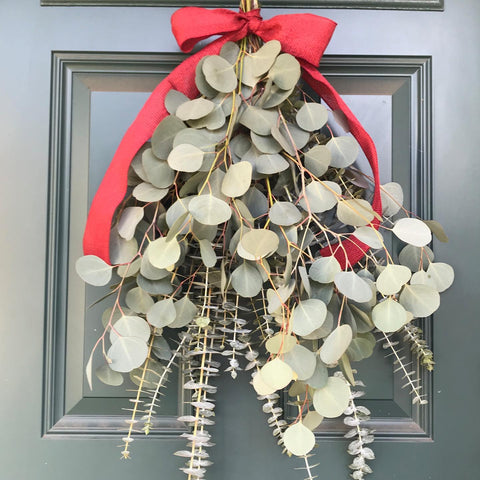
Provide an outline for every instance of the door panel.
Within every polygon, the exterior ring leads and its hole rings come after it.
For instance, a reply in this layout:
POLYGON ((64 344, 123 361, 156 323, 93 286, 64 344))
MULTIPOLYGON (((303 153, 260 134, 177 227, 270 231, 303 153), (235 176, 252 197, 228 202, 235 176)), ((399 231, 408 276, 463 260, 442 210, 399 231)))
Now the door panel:
MULTIPOLYGON (((1 214, 4 230, 0 297, 4 314, 0 321, 3 395, 1 401, 4 432, 1 439, 2 479, 78 479, 103 477, 181 479, 180 460, 171 455, 184 444, 175 438, 182 428, 174 418, 183 410, 183 400, 173 378, 153 438, 134 442, 132 462, 117 461, 126 396, 121 389, 106 389, 97 384, 91 393, 85 384, 83 370, 103 307, 87 308, 93 299, 73 270, 73 261, 80 255, 82 232, 89 202, 124 131, 155 84, 181 60, 168 26, 172 8, 41 8, 37 0, 9 1, 0 4, 1 53, 5 61, 1 78, 0 142, 2 146, 1 214)), ((444 298, 440 311, 423 325, 436 354, 437 368, 433 377, 423 373, 423 383, 431 402, 421 413, 412 407, 390 365, 377 351, 380 368, 367 361, 360 368, 359 376, 368 384, 365 404, 372 408, 379 439, 373 446, 377 457, 372 478, 424 479, 471 478, 476 454, 474 431, 469 414, 480 391, 475 368, 478 364, 475 342, 480 330, 474 316, 474 247, 479 228, 478 222, 469 223, 469 234, 465 235, 465 223, 475 217, 476 189, 473 183, 479 170, 474 142, 480 107, 476 80, 480 74, 478 21, 480 6, 472 0, 446 6, 445 12, 310 10, 340 23, 321 68, 356 113, 378 145, 383 181, 393 179, 403 184, 412 209, 425 218, 432 216, 443 223, 451 238, 450 246, 433 245, 440 258, 456 267, 457 281, 444 298)), ((236 379, 219 379, 216 437, 210 480, 250 478, 303 478, 302 472, 292 472, 301 462, 281 455, 266 425, 266 419, 245 374, 236 379)), ((341 422, 332 419, 317 432, 321 444, 313 463, 320 462, 319 478, 345 479, 349 460, 344 440, 338 441, 343 429, 341 422)), ((266 18, 283 11, 264 9, 266 18)))

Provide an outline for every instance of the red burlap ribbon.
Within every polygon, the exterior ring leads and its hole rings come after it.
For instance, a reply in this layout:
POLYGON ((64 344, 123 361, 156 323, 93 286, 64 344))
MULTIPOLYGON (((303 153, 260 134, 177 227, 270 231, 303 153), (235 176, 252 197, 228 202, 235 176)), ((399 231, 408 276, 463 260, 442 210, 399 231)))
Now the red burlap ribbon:
MULTIPOLYGON (((182 51, 189 52, 200 41, 215 35, 221 36, 176 67, 155 89, 124 136, 93 200, 87 221, 83 244, 85 255, 96 255, 109 263, 109 243, 111 224, 114 212, 126 195, 128 169, 133 158, 143 144, 149 140, 160 121, 168 115, 164 105, 165 96, 172 88, 181 91, 190 98, 196 97, 199 93, 195 85, 195 67, 203 56, 219 54, 222 45, 228 41, 237 41, 250 34, 256 34, 265 42, 275 39, 281 43, 282 50, 295 56, 301 62, 303 79, 316 91, 332 110, 341 110, 347 119, 350 130, 359 143, 370 163, 375 183, 373 208, 377 213, 381 213, 378 164, 376 151, 373 141, 335 90, 318 70, 319 62, 336 26, 332 20, 311 14, 298 14, 280 15, 268 20, 262 20, 259 9, 246 13, 220 9, 209 10, 197 7, 185 7, 175 12, 172 17, 172 30, 182 51)), ((325 256, 334 254, 343 267, 357 263, 369 248, 351 235, 341 246, 334 244, 320 252, 325 256)))

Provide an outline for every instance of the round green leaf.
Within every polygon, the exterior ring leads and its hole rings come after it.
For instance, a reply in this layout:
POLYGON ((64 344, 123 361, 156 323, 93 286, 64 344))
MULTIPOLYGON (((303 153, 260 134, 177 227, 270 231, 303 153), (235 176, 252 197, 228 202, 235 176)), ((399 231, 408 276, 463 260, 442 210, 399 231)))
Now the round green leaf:
POLYGON ((188 97, 181 92, 174 89, 171 89, 167 94, 165 98, 165 107, 170 114, 174 115, 178 107, 182 104, 190 100, 188 97))
POLYGON ((268 384, 264 381, 262 376, 259 371, 258 373, 256 373, 252 380, 252 384, 257 394, 263 396, 270 395, 274 393, 275 392, 275 388, 268 384))
POLYGON ((184 123, 178 118, 175 116, 171 115, 164 118, 159 124, 155 130, 152 137, 152 150, 154 155, 159 158, 166 160, 172 148, 174 139, 178 132, 186 127, 184 123))
POLYGON ((144 203, 157 202, 163 199, 168 193, 169 189, 160 189, 155 187, 151 184, 147 182, 143 182, 136 186, 133 191, 132 194, 136 199, 144 203))
POLYGON ((268 175, 272 175, 281 172, 289 168, 289 163, 279 154, 263 154, 258 157, 256 164, 256 169, 258 173, 268 175))
POLYGON ((179 106, 176 112, 177 117, 184 121, 200 119, 206 116, 213 111, 215 107, 215 103, 207 99, 201 97, 183 103, 179 106))
POLYGON ((227 93, 232 92, 236 87, 238 82, 233 65, 223 58, 217 55, 210 56, 207 56, 203 62, 202 69, 206 80, 211 87, 220 92, 227 93))
POLYGON ((382 205, 382 211, 383 215, 389 217, 394 215, 399 212, 403 203, 404 196, 403 191, 401 185, 395 182, 391 182, 381 186, 381 192, 380 190, 382 205))
POLYGON ((118 223, 117 228, 119 235, 123 238, 127 240, 131 240, 135 234, 135 230, 139 222, 143 219, 144 213, 144 209, 141 207, 126 207, 123 211, 118 223))
POLYGON ((401 240, 411 245, 418 247, 423 247, 430 243, 432 239, 431 231, 427 225, 420 220, 413 218, 403 218, 395 222, 392 232, 401 240))
POLYGON ((269 72, 269 76, 277 86, 284 90, 289 90, 297 84, 300 78, 301 72, 300 64, 294 56, 287 53, 283 53, 278 56, 269 72))
POLYGON ((369 224, 374 218, 375 214, 370 203, 362 199, 347 199, 339 202, 337 209, 337 216, 340 221, 346 225, 359 226, 363 226, 369 224))
POLYGON ((202 165, 204 156, 204 152, 196 146, 189 144, 181 144, 173 148, 173 149, 168 156, 168 165, 174 170, 185 172, 195 172, 199 170, 202 165))
POLYGON ((315 281, 325 284, 333 282, 336 274, 342 271, 341 267, 339 263, 334 256, 329 256, 316 259, 312 264, 309 271, 309 276, 315 281))
POLYGON ((313 402, 315 410, 324 417, 329 418, 339 417, 345 411, 349 404, 350 398, 350 388, 344 379, 337 377, 329 377, 327 383, 323 388, 316 390, 313 396, 313 402))
POLYGON ((320 182, 318 181, 313 181, 307 185, 305 189, 305 198, 301 199, 300 203, 303 209, 308 210, 315 213, 319 213, 327 211, 334 207, 338 203, 341 193, 341 188, 337 183, 329 181, 320 182))
POLYGON ((130 290, 129 290, 126 296, 125 301, 128 307, 133 311, 137 313, 145 314, 150 308, 154 302, 150 295, 141 288, 140 287, 136 287, 130 290))
POLYGON ((97 256, 92 255, 88 255, 79 258, 75 265, 77 274, 81 277, 83 281, 91 285, 98 286, 102 286, 108 284, 112 277, 113 267, 97 256))
POLYGON ((96 369, 95 373, 98 379, 103 383, 107 385, 114 386, 119 386, 123 384, 124 379, 122 374, 111 369, 108 364, 106 364, 96 369))
POLYGON ((199 240, 200 251, 202 260, 204 264, 207 268, 211 268, 215 266, 217 259, 215 252, 212 246, 210 241, 206 239, 201 239, 203 240, 199 240))
POLYGON ((296 120, 299 127, 309 132, 312 132, 318 130, 324 126, 327 122, 328 118, 328 112, 326 108, 322 105, 318 103, 306 102, 299 110, 296 115, 296 120))
POLYGON ((174 321, 176 316, 176 312, 173 300, 169 298, 157 302, 151 306, 146 315, 148 322, 153 326, 157 328, 162 328, 170 325, 174 321))
POLYGON ((299 421, 298 423, 288 427, 283 434, 283 442, 286 449, 295 456, 305 456, 315 447, 315 436, 313 432, 299 421))
POLYGON ((281 43, 277 40, 271 40, 262 45, 257 51, 250 55, 252 62, 252 72, 254 76, 259 77, 268 72, 274 63, 281 50, 281 43))
POLYGON ((416 247, 412 245, 406 245, 401 251, 399 255, 399 262, 403 265, 407 266, 413 272, 424 269, 424 270, 428 267, 429 263, 434 261, 434 255, 432 251, 428 246, 424 247, 416 247))
POLYGON ((322 326, 326 318, 327 312, 325 303, 317 299, 308 299, 299 302, 294 308, 291 319, 292 326, 292 330, 295 334, 303 336, 311 333, 322 326))
POLYGON ((247 105, 239 119, 239 123, 243 125, 258 135, 270 135, 272 126, 276 125, 278 118, 278 113, 274 110, 268 110, 253 106, 247 105))
POLYGON ((241 237, 240 243, 246 251, 253 256, 253 259, 259 259, 268 256, 277 250, 279 243, 279 238, 275 232, 267 229, 252 229, 241 237))
POLYGON ((228 169, 225 176, 224 176, 221 188, 222 193, 228 197, 239 197, 245 194, 250 187, 252 179, 252 165, 246 161, 242 161, 231 165, 228 169))
POLYGON ((323 416, 322 416, 315 411, 312 410, 307 413, 302 422, 308 429, 312 431, 316 429, 321 423, 323 420, 323 416))
POLYGON ((324 175, 327 171, 330 165, 331 159, 331 154, 329 149, 324 145, 316 145, 304 153, 304 163, 307 170, 318 178, 324 175))
POLYGON ((316 364, 314 372, 311 377, 305 380, 306 384, 315 389, 323 388, 326 384, 328 380, 328 370, 324 363, 323 363, 318 355, 316 357, 316 364))
POLYGON ((259 135, 252 131, 250 133, 252 142, 257 149, 262 153, 268 154, 272 154, 279 153, 282 149, 282 147, 273 136, 267 135, 268 136, 259 135))
POLYGON ((270 208, 269 217, 272 222, 277 225, 284 226, 289 226, 297 223, 302 220, 302 216, 301 212, 297 209, 295 205, 287 201, 278 202, 277 200, 270 208))
POLYGON ((364 303, 370 301, 372 297, 372 290, 370 286, 366 281, 353 271, 343 272, 343 271, 336 274, 334 278, 334 282, 339 292, 346 296, 348 298, 359 303, 364 303))
POLYGON ((136 337, 141 339, 146 343, 150 337, 151 332, 148 323, 140 317, 136 316, 122 316, 112 327, 109 337, 112 344, 122 337, 136 337))
POLYGON ((243 263, 232 272, 231 279, 232 286, 239 295, 246 298, 255 297, 261 291, 263 284, 263 280, 258 270, 254 266, 247 263, 243 263))
POLYGON ((173 328, 182 328, 191 322, 195 317, 197 313, 197 308, 193 302, 187 296, 181 297, 181 299, 174 303, 176 314, 174 321, 167 326, 173 328))
POLYGON ((437 221, 433 220, 423 220, 425 224, 429 227, 431 231, 440 242, 444 243, 448 243, 449 239, 444 230, 442 225, 437 221))
POLYGON ((282 389, 288 385, 293 378, 293 372, 290 366, 286 363, 277 357, 271 361, 265 364, 260 370, 260 374, 262 378, 263 382, 270 386, 276 390, 282 389))
POLYGON ((371 227, 365 226, 361 226, 356 229, 353 234, 356 238, 367 245, 371 248, 375 249, 379 249, 384 247, 384 240, 382 234, 377 230, 371 227))
POLYGON ((284 354, 283 359, 292 369, 297 376, 298 380, 305 380, 311 377, 314 373, 316 365, 316 358, 314 353, 305 347, 297 343, 292 349, 284 354))
POLYGON ((153 155, 152 149, 146 149, 142 155, 142 163, 148 182, 160 189, 167 189, 172 185, 175 177, 175 172, 173 171, 165 160, 160 160, 153 155))
POLYGON ((440 304, 440 296, 438 292, 431 287, 426 285, 405 285, 405 286, 400 295, 399 300, 401 304, 407 311, 412 313, 417 318, 428 317, 438 309, 440 304))
POLYGON ((273 336, 268 339, 265 344, 265 347, 268 352, 273 354, 286 353, 293 349, 297 343, 297 340, 291 335, 285 334, 281 332, 273 336))
POLYGON ((323 345, 320 350, 320 357, 323 363, 329 365, 337 363, 340 358, 346 351, 352 340, 353 335, 351 327, 345 323, 333 330, 325 340, 323 345))
POLYGON ((158 269, 166 269, 172 266, 179 260, 181 253, 180 245, 175 238, 168 242, 164 236, 150 243, 147 248, 148 254, 148 258, 151 264, 158 269))
POLYGON ((138 286, 151 295, 170 295, 174 290, 174 285, 172 284, 171 277, 165 278, 158 280, 151 280, 146 278, 141 275, 137 275, 137 282, 138 286))
POLYGON ((225 202, 209 194, 204 195, 200 195, 192 198, 188 206, 189 211, 195 220, 205 225, 217 225, 225 222, 229 220, 231 216, 231 210, 229 205, 225 202))
POLYGON ((359 151, 359 145, 353 136, 340 136, 338 137, 333 137, 328 141, 326 145, 331 154, 331 166, 338 168, 346 168, 356 161, 359 151))
POLYGON ((131 240, 126 240, 119 235, 116 231, 112 230, 110 237, 110 260, 113 265, 125 264, 131 262, 138 252, 138 244, 135 238, 129 239, 131 240))
POLYGON ((228 41, 222 47, 220 52, 220 56, 225 59, 231 64, 235 64, 240 53, 240 49, 236 42, 228 41))
POLYGON ((452 267, 445 263, 431 263, 428 268, 426 274, 428 279, 426 285, 433 287, 437 291, 441 293, 449 288, 452 284, 454 280, 454 271, 452 267))
POLYGON ((411 279, 411 271, 407 266, 389 264, 385 267, 376 280, 376 286, 378 291, 384 295, 393 295, 399 292, 403 286, 411 279))
POLYGON ((359 334, 353 339, 347 351, 347 355, 351 361, 360 361, 364 359, 369 358, 373 353, 376 343, 375 337, 372 333, 366 332, 368 333, 359 334))
POLYGON ((145 341, 137 337, 130 337, 126 336, 118 338, 118 340, 114 342, 108 351, 107 356, 110 361, 109 365, 112 370, 119 372, 129 372, 143 364, 147 357, 148 353, 148 347, 145 341))
POLYGON ((394 332, 400 329, 408 320, 407 313, 404 307, 399 303, 390 298, 389 298, 374 307, 372 311, 372 319, 376 327, 380 330, 386 333, 394 332))

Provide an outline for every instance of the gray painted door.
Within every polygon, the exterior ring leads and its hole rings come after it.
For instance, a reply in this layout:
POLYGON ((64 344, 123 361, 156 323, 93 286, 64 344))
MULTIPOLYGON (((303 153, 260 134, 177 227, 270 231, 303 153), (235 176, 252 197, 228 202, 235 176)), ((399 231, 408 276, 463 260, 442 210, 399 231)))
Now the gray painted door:
MULTIPOLYGON (((40 0, 0 1, 0 51, 3 69, 0 78, 1 237, 0 318, 1 389, 0 479, 31 480, 126 478, 174 480, 184 478, 178 470, 181 462, 171 454, 183 444, 175 438, 181 429, 174 419, 183 404, 174 380, 162 410, 156 434, 148 441, 136 441, 132 461, 120 461, 119 444, 125 393, 97 386, 89 393, 82 372, 101 308, 86 309, 93 298, 73 274, 72 263, 81 253, 81 237, 88 203, 123 132, 157 82, 181 60, 168 23, 174 8, 40 6, 40 0)), ((322 67, 374 137, 380 152, 383 180, 395 179, 405 185, 411 208, 428 219, 431 215, 443 224, 451 237, 450 245, 434 244, 436 255, 456 267, 457 283, 444 295, 442 308, 424 327, 435 351, 436 369, 433 377, 421 374, 431 403, 422 413, 411 407, 389 362, 376 352, 377 365, 370 362, 358 372, 368 385, 366 403, 371 407, 378 436, 372 479, 427 480, 475 478, 478 449, 476 404, 480 395, 476 274, 480 224, 477 220, 479 167, 477 146, 480 109, 478 82, 480 75, 480 4, 476 0, 446 1, 445 11, 320 9, 315 1, 301 2, 310 12, 330 17, 339 24, 322 67)), ((276 478, 280 480, 303 478, 298 462, 281 456, 245 374, 234 381, 226 377, 220 383, 211 479, 276 478)), ((318 432, 320 444, 317 455, 319 478, 347 479, 347 457, 340 424, 330 421, 318 432)), ((371 2, 378 5, 439 7, 440 1, 371 2)), ((279 8, 264 9, 265 18, 284 12, 279 8)), ((355 6, 355 1, 333 2, 329 4, 355 6)))

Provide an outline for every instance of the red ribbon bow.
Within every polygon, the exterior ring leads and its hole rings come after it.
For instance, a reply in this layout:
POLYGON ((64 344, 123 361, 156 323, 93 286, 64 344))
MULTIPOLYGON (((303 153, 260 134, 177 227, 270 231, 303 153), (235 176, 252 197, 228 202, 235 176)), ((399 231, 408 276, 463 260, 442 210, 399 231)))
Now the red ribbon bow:
MULTIPOLYGON (((185 7, 175 12, 172 17, 172 30, 181 49, 188 53, 200 41, 215 35, 221 36, 176 67, 155 89, 124 136, 110 164, 92 203, 86 225, 83 244, 85 255, 95 255, 108 262, 111 224, 114 213, 126 194, 128 169, 133 158, 140 148, 149 140, 160 121, 168 115, 164 105, 165 96, 172 89, 180 91, 190 98, 196 97, 199 93, 195 85, 195 67, 202 57, 219 53, 222 46, 228 41, 237 41, 252 33, 257 35, 265 42, 275 39, 281 43, 282 51, 295 55, 302 67, 302 77, 321 97, 332 110, 341 110, 347 119, 350 131, 359 143, 371 166, 375 183, 375 188, 372 206, 377 213, 381 213, 380 185, 376 150, 372 140, 332 86, 318 71, 319 62, 336 26, 332 20, 311 14, 298 14, 280 15, 267 20, 262 20, 259 9, 247 13, 221 9, 209 10, 197 7, 185 7)), ((321 254, 325 256, 333 254, 344 268, 355 264, 362 258, 369 247, 351 235, 339 245, 334 244, 321 250, 321 254)), ((378 228, 378 219, 373 223, 378 228)))

